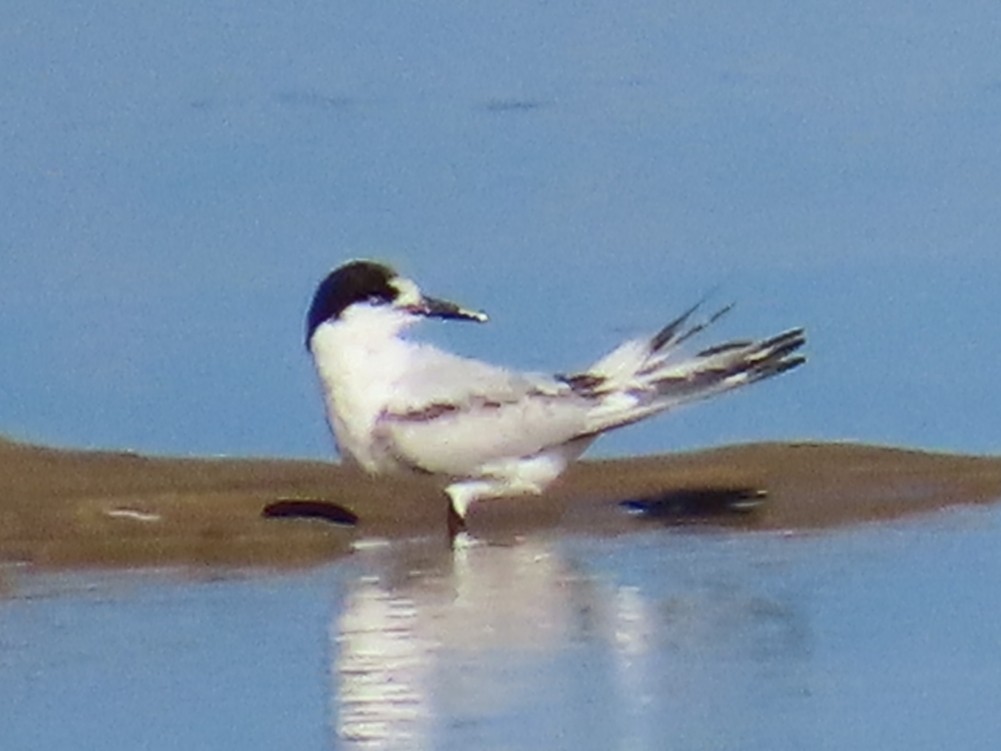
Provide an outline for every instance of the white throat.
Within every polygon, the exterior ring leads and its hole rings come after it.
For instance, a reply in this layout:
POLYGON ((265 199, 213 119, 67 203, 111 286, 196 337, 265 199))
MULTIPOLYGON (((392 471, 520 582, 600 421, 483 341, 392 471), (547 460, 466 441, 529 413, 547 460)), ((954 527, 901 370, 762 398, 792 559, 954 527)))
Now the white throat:
POLYGON ((310 349, 323 392, 329 423, 342 456, 354 460, 371 472, 386 468, 387 457, 378 455, 371 444, 371 432, 380 412, 395 390, 395 384, 401 373, 406 372, 413 346, 399 337, 403 330, 418 320, 405 311, 385 306, 355 305, 345 311, 339 319, 324 322, 317 327, 310 340, 310 349))

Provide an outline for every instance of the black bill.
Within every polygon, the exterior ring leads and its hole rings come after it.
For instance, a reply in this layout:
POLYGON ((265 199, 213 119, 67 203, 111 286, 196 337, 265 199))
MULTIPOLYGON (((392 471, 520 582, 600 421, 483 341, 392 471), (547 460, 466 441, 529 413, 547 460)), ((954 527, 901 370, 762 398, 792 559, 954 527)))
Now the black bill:
POLYGON ((417 305, 410 307, 414 312, 429 317, 457 320, 464 320, 480 322, 485 322, 489 319, 485 313, 466 309, 452 302, 425 296, 417 305))

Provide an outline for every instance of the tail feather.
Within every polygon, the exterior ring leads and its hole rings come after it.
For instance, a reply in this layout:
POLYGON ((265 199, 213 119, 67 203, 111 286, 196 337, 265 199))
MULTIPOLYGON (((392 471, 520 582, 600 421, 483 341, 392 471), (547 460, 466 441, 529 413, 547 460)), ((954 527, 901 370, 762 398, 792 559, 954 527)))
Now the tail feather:
POLYGON ((685 403, 703 399, 786 372, 804 363, 806 358, 796 353, 805 344, 805 332, 799 327, 760 341, 738 340, 714 345, 687 357, 680 353, 680 346, 728 313, 733 306, 727 306, 697 324, 690 321, 700 305, 695 305, 649 339, 628 341, 600 360, 586 372, 562 377, 574 390, 595 402, 589 421, 591 430, 595 433, 632 422, 685 403))
POLYGON ((735 305, 730 304, 712 314, 709 318, 686 329, 685 325, 702 305, 701 301, 694 305, 676 319, 665 326, 649 341, 649 348, 652 353, 667 349, 671 349, 696 335, 731 311, 735 305))

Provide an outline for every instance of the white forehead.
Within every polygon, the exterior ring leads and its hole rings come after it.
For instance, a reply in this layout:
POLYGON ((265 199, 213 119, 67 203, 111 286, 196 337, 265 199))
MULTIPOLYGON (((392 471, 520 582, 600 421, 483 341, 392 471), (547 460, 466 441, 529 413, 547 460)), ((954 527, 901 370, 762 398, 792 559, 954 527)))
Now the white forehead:
POLYGON ((407 278, 397 276, 388 283, 397 290, 399 294, 394 304, 403 306, 410 305, 416 305, 420 303, 422 299, 422 295, 417 285, 411 280, 407 278))

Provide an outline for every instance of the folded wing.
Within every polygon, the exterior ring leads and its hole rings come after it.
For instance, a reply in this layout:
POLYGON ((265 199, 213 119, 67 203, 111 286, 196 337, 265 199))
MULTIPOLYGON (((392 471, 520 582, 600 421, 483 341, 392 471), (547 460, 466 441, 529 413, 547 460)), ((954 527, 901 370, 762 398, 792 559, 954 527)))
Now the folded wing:
POLYGON ((595 405, 593 400, 574 392, 568 384, 548 376, 519 373, 472 360, 456 357, 432 348, 422 348, 397 392, 377 421, 376 435, 383 448, 399 462, 424 471, 461 476, 475 474, 485 466, 500 459, 532 456, 548 448, 564 444, 587 432, 589 410, 595 405))
POLYGON ((430 472, 466 477, 500 459, 527 457, 570 443, 581 448, 599 434, 693 401, 707 398, 794 369, 806 360, 797 353, 805 342, 803 329, 793 329, 767 339, 730 341, 685 356, 680 347, 730 310, 726 307, 700 323, 690 323, 697 305, 648 339, 627 341, 584 372, 553 377, 520 373, 452 355, 430 347, 419 348, 397 393, 377 420, 376 434, 384 450, 402 464, 430 472))

